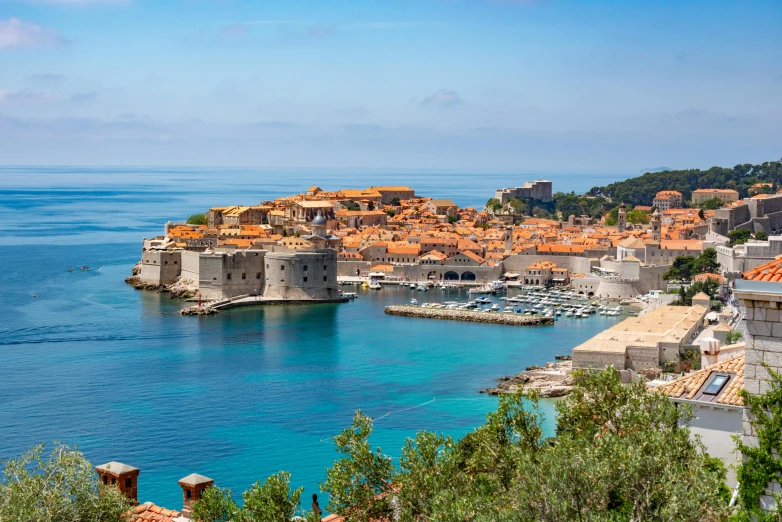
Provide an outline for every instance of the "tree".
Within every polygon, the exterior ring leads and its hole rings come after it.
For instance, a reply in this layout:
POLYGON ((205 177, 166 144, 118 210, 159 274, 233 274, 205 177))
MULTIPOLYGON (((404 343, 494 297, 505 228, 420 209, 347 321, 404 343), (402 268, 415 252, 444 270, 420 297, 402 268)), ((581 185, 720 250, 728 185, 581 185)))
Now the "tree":
POLYGON ((342 205, 348 210, 352 211, 356 211, 360 210, 360 206, 354 201, 350 200, 349 201, 343 202, 342 205))
POLYGON ((743 336, 741 332, 737 331, 732 331, 727 334, 726 339, 726 343, 729 344, 733 344, 738 342, 741 340, 743 336))
POLYGON ((44 457, 44 445, 35 446, 17 458, 6 460, 4 464, 3 478, 0 482, 0 520, 19 522, 126 522, 126 512, 132 507, 130 500, 115 487, 101 485, 93 466, 80 452, 65 445, 55 443, 53 450, 44 457))
POLYGON ((702 208, 698 211, 698 215, 700 219, 705 221, 705 219, 706 219, 704 210, 702 208))
POLYGON ((240 517, 240 509, 230 496, 232 491, 212 486, 202 492, 201 497, 193 503, 192 510, 192 519, 196 522, 232 522, 236 520, 240 517))
POLYGON ((375 209, 375 207, 374 202, 370 201, 369 202, 367 206, 367 210, 370 211, 374 211, 375 209))
POLYGON ((693 272, 697 274, 704 273, 719 273, 721 264, 717 262, 717 251, 713 248, 708 248, 703 250, 693 263, 692 268, 693 272))
POLYGON ((755 239, 758 240, 764 241, 768 239, 768 236, 766 232, 764 231, 760 231, 755 234, 755 239))
POLYGON ((715 210, 724 206, 724 202, 718 198, 714 198, 707 200, 703 201, 699 206, 701 210, 715 210))
POLYGON ((396 211, 393 209, 388 209, 387 208, 386 213, 388 216, 389 217, 393 217, 396 215, 396 211))
POLYGON ((649 217, 647 213, 639 210, 633 210, 628 212, 626 218, 628 222, 635 224, 649 224, 649 217))
POLYGON ((502 208, 502 204, 499 199, 495 198, 490 198, 487 202, 484 207, 486 211, 493 213, 499 212, 502 208))
POLYGON ((764 365, 769 377, 768 381, 769 387, 765 393, 757 395, 742 389, 738 392, 749 412, 749 423, 753 432, 756 436, 756 443, 746 443, 740 436, 734 436, 734 441, 743 458, 736 472, 736 478, 739 484, 739 504, 742 510, 735 520, 767 522, 779 520, 782 516, 779 505, 774 511, 767 513, 761 509, 760 500, 771 480, 779 480, 779 474, 782 469, 782 418, 782 376, 764 365))
POLYGON ((400 198, 396 197, 392 199, 390 203, 393 206, 400 206, 401 203, 400 198))
POLYGON ((344 457, 329 473, 330 479, 340 469, 335 493, 343 493, 337 511, 353 520, 368 520, 367 506, 375 504, 375 519, 390 520, 394 512, 399 520, 415 522, 433 520, 445 522, 598 520, 603 521, 637 520, 715 521, 728 516, 724 466, 707 455, 701 443, 691 437, 687 424, 692 415, 689 406, 678 406, 662 394, 648 391, 641 379, 623 386, 618 370, 611 368, 596 373, 574 372, 576 384, 570 395, 555 406, 558 415, 556 437, 544 438, 536 394, 502 396, 497 410, 488 414, 485 423, 456 442, 450 437, 423 431, 405 443, 398 469, 386 463, 387 457, 369 450, 367 418, 358 415, 337 448, 344 457), (369 487, 370 477, 375 477, 375 486, 369 487), (393 487, 381 484, 393 480, 393 487))
POLYGON ((380 448, 373 451, 369 443, 369 437, 372 432, 372 420, 359 410, 355 413, 352 426, 344 430, 334 438, 337 451, 343 455, 327 472, 326 480, 321 485, 321 489, 328 492, 330 497, 327 509, 343 515, 349 515, 351 521, 365 522, 390 518, 393 509, 388 494, 392 492, 391 483, 394 477, 394 468, 391 458, 383 454, 380 448))
POLYGON ((193 214, 187 219, 187 223, 193 225, 207 225, 208 221, 206 215, 207 214, 193 214))
POLYGON ((751 238, 751 234, 749 230, 745 229, 738 229, 728 232, 727 236, 730 241, 730 245, 733 246, 743 244, 747 242, 751 238))
POLYGON ((675 258, 673 263, 669 269, 662 275, 665 280, 673 280, 690 281, 694 272, 694 265, 696 258, 692 256, 679 256, 675 258))
POLYGON ((243 511, 250 516, 249 520, 261 522, 289 522, 299 509, 300 498, 304 488, 300 486, 297 490, 290 491, 290 472, 280 472, 269 477, 263 484, 257 482, 243 494, 244 504, 243 511))
POLYGON ((455 216, 448 216, 448 222, 451 224, 457 223, 459 220, 459 218, 455 216))

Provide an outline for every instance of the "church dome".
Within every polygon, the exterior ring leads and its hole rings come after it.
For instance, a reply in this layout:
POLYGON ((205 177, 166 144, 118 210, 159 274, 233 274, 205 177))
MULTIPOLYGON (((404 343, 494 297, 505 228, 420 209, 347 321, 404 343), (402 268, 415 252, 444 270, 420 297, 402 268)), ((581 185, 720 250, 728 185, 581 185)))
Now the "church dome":
POLYGON ((326 225, 327 222, 325 217, 319 212, 317 216, 313 219, 312 224, 313 225, 326 225))

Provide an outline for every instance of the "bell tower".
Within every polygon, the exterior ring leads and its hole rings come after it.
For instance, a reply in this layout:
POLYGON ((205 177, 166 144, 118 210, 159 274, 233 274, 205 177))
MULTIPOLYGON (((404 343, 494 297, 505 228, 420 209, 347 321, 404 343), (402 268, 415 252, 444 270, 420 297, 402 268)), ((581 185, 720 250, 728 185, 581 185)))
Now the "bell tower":
POLYGON ((622 202, 619 207, 618 211, 618 215, 617 226, 619 232, 623 232, 626 227, 626 205, 622 202))
POLYGON ((661 239, 661 223, 660 218, 659 209, 655 209, 651 221, 650 220, 651 228, 652 240, 659 243, 661 239))

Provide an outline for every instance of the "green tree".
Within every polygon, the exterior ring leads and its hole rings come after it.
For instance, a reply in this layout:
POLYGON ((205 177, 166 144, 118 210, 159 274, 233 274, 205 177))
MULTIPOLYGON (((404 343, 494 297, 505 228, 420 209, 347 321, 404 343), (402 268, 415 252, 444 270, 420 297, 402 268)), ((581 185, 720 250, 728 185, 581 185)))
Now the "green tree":
POLYGON ((768 236, 766 232, 764 231, 760 231, 755 234, 755 239, 758 240, 764 241, 768 239, 768 236))
POLYGON ((370 201, 369 202, 367 206, 367 210, 370 211, 374 211, 375 209, 375 207, 374 202, 370 201))
POLYGON ((499 199, 495 198, 490 198, 486 203, 484 207, 486 211, 493 213, 499 212, 502 208, 502 204, 499 199))
POLYGON ((733 246, 743 244, 747 242, 751 238, 751 234, 749 230, 745 229, 738 229, 728 232, 727 236, 730 241, 730 245, 733 246))
POLYGON ((743 456, 742 462, 737 469, 736 478, 739 484, 739 503, 741 511, 735 520, 765 522, 778 521, 782 516, 779 506, 773 512, 767 513, 761 509, 760 500, 771 480, 779 480, 782 467, 782 376, 765 365, 768 376, 768 390, 763 394, 757 395, 740 388, 738 392, 749 411, 749 422, 757 438, 757 444, 747 443, 739 436, 734 436, 737 448, 743 456))
POLYGON ((701 220, 705 220, 706 218, 704 210, 702 208, 698 211, 698 215, 701 220))
POLYGON ((737 331, 732 331, 727 334, 726 339, 726 343, 729 344, 733 344, 738 342, 741 340, 743 336, 741 332, 737 331))
POLYGON ((717 260, 717 251, 713 248, 706 248, 695 259, 692 265, 693 272, 697 274, 704 273, 719 273, 721 265, 717 260))
POLYGON ((453 224, 458 222, 459 220, 460 219, 456 216, 448 216, 448 223, 453 224))
POLYGON ((396 215, 396 211, 393 209, 388 209, 387 208, 386 213, 389 217, 393 217, 396 215))
POLYGON ((239 520, 241 510, 232 499, 230 490, 212 486, 203 491, 201 498, 195 501, 192 507, 191 518, 196 522, 233 522, 239 520))
POLYGON ((628 222, 635 224, 649 224, 649 215, 645 212, 637 210, 633 210, 628 212, 626 218, 628 222))
POLYGON ((280 472, 269 477, 263 484, 257 482, 246 491, 243 495, 244 502, 243 511, 250 515, 249 520, 261 522, 288 522, 299 511, 300 498, 304 488, 300 487, 295 490, 291 491, 290 486, 290 472, 280 472))
POLYGON ((342 205, 348 210, 352 211, 356 211, 360 210, 360 206, 354 201, 350 200, 349 201, 343 202, 342 205))
POLYGON ((208 221, 206 215, 202 213, 200 214, 193 214, 187 219, 187 223, 193 225, 207 225, 208 221))
POLYGON ((670 268, 662 275, 665 280, 675 280, 690 281, 694 273, 694 265, 696 258, 692 256, 677 256, 674 260, 670 268))
POLYGON ((393 206, 400 206, 401 203, 400 198, 396 197, 392 199, 390 203, 393 206))
POLYGON ((724 206, 724 202, 718 198, 714 198, 707 200, 703 201, 699 206, 701 210, 715 210, 724 206))
POLYGON ((44 457, 44 445, 35 446, 17 458, 4 460, 3 478, 0 482, 0 521, 19 522, 125 522, 131 503, 116 487, 101 485, 92 465, 78 450, 56 443, 50 453, 44 457))
POLYGON ((336 449, 342 456, 327 472, 326 480, 321 485, 321 489, 328 492, 330 497, 327 509, 349 517, 351 521, 365 522, 390 518, 392 514, 392 505, 388 494, 392 492, 391 483, 394 477, 394 468, 391 458, 383 454, 382 449, 372 450, 368 439, 372 431, 372 420, 358 410, 354 416, 352 426, 344 430, 334 438, 336 449))

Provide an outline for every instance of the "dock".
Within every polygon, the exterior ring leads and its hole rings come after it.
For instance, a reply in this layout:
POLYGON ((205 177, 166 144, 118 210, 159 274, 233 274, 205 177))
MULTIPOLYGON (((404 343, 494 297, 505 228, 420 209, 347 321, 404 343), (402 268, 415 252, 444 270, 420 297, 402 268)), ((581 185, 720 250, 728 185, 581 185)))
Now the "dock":
POLYGON ((408 305, 385 306, 385 314, 407 317, 461 321, 518 326, 530 326, 553 325, 555 320, 550 317, 539 317, 523 315, 517 315, 489 312, 482 312, 426 308, 408 305))
POLYGON ((252 306, 296 305, 330 304, 337 303, 345 303, 349 301, 349 297, 340 297, 332 299, 286 299, 270 298, 254 295, 242 295, 215 301, 207 302, 200 306, 192 306, 179 311, 180 315, 210 315, 220 311, 234 308, 252 306))

